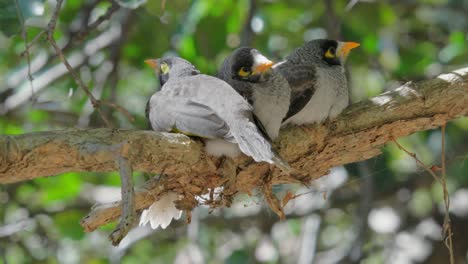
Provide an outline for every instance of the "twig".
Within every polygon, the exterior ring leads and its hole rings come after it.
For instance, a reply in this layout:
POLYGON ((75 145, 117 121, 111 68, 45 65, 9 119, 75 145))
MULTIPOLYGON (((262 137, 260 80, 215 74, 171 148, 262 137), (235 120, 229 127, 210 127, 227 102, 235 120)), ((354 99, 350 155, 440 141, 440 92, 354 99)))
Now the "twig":
POLYGON ((393 142, 397 145, 398 148, 406 153, 414 159, 418 165, 431 174, 434 178, 434 179, 440 183, 443 189, 444 201, 445 214, 443 228, 443 233, 445 237, 444 243, 447 248, 449 252, 450 260, 450 264, 455 264, 454 259, 453 246, 451 224, 449 213, 450 203, 448 191, 446 183, 446 177, 445 144, 445 124, 443 124, 442 128, 441 164, 441 168, 442 174, 440 178, 434 171, 438 170, 440 169, 434 166, 430 167, 427 166, 417 158, 415 153, 411 153, 403 147, 393 138, 393 142))
POLYGON ((402 146, 393 138, 392 140, 396 145, 399 149, 403 151, 413 158, 419 166, 428 172, 435 180, 441 184, 443 184, 441 180, 435 173, 432 169, 426 166, 423 162, 418 159, 415 153, 410 152, 407 150, 402 146))
POLYGON ((281 220, 285 220, 285 215, 282 207, 281 206, 280 202, 277 198, 273 193, 272 188, 271 177, 269 174, 266 178, 265 176, 265 181, 263 185, 262 186, 262 192, 266 200, 273 212, 275 212, 281 220))
POLYGON ((107 101, 102 100, 98 100, 99 103, 105 105, 107 105, 115 109, 123 114, 130 122, 134 122, 135 120, 135 119, 128 110, 121 106, 115 103, 114 103, 107 101))
POLYGON ((112 5, 107 9, 106 13, 98 17, 94 22, 87 26, 83 29, 74 34, 70 37, 70 43, 72 43, 74 39, 80 40, 84 39, 87 35, 105 21, 110 19, 111 17, 120 7, 116 2, 112 1, 112 5))
POLYGON ((134 185, 132 175, 132 168, 130 162, 125 158, 119 155, 116 160, 119 170, 121 180, 122 208, 122 215, 119 223, 116 229, 110 234, 109 239, 115 247, 120 243, 120 242, 134 226, 136 222, 135 202, 134 193, 134 185))
POLYGON ((442 137, 441 140, 441 154, 442 184, 443 189, 445 213, 443 229, 444 235, 446 237, 444 242, 449 252, 450 258, 450 264, 454 264, 454 256, 453 247, 451 223, 449 212, 450 204, 450 200, 446 183, 446 170, 445 147, 445 131, 446 125, 444 124, 441 128, 442 137))
POLYGON ((27 54, 29 54, 29 50, 40 38, 41 37, 47 32, 46 30, 42 30, 28 43, 26 43, 26 46, 24 51, 20 53, 21 58, 27 54))
POLYGON ((25 25, 24 18, 19 5, 18 0, 15 0, 16 7, 18 16, 20 20, 21 24, 21 33, 23 40, 24 38, 25 45, 25 49, 24 53, 26 56, 28 71, 28 79, 30 83, 31 91, 32 96, 31 97, 32 101, 35 101, 35 94, 33 82, 33 79, 31 71, 31 65, 28 41, 27 34, 25 27, 25 25))
POLYGON ((51 19, 48 26, 47 38, 49 42, 53 47, 63 63, 74 79, 75 81, 86 94, 89 98, 94 107, 98 112, 105 123, 109 127, 113 127, 108 119, 103 113, 99 107, 99 102, 93 95, 90 91, 88 87, 86 86, 73 68, 69 63, 65 56, 53 37, 53 33, 54 33, 58 16, 63 0, 57 0, 57 4, 51 19))

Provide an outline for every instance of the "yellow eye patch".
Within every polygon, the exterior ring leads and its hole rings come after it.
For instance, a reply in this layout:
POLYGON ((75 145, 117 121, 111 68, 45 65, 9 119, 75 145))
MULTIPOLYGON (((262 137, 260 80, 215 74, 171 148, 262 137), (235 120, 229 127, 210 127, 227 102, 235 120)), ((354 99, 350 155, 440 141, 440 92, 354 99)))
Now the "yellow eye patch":
POLYGON ((166 63, 162 63, 160 67, 160 69, 163 74, 167 74, 168 73, 170 68, 168 64, 166 63))
POLYGON ((239 70, 238 75, 242 77, 246 77, 250 75, 251 72, 250 71, 246 71, 245 68, 246 67, 243 67, 239 70))
POLYGON ((331 47, 326 51, 325 56, 327 58, 335 58, 336 54, 335 56, 335 48, 333 47, 331 47))

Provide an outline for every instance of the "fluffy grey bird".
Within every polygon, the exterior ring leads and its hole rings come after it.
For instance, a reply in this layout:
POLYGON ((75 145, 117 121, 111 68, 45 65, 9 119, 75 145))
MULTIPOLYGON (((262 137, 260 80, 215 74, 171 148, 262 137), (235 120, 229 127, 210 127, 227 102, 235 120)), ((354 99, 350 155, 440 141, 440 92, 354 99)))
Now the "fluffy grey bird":
POLYGON ((228 57, 224 61, 218 71, 218 77, 229 84, 253 106, 255 116, 259 119, 269 137, 274 140, 278 135, 282 122, 288 111, 290 102, 290 96, 291 92, 287 81, 278 71, 271 69, 273 62, 269 60, 257 50, 249 47, 243 47, 237 49, 228 57))
POLYGON ((290 85, 291 93, 291 103, 283 124, 290 123, 300 125, 321 122, 328 118, 333 119, 345 109, 349 103, 349 98, 346 78, 344 64, 351 49, 358 47, 360 44, 353 42, 342 42, 334 40, 320 39, 316 39, 308 42, 293 51, 284 61, 277 63, 275 67, 286 79, 290 85))

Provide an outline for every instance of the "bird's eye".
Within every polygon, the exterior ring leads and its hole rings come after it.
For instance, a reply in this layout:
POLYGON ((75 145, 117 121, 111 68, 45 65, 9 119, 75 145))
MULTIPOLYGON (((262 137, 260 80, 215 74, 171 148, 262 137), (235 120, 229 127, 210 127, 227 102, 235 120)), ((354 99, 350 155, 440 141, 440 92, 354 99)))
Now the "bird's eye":
POLYGON ((245 67, 243 67, 239 70, 238 75, 241 77, 245 77, 249 76, 251 72, 245 69, 245 67))
POLYGON ((335 54, 336 52, 335 47, 331 47, 326 51, 325 56, 327 58, 335 58, 336 54, 335 54))
POLYGON ((161 64, 160 69, 162 73, 162 74, 166 74, 168 73, 170 68, 168 64, 164 62, 164 63, 161 64))

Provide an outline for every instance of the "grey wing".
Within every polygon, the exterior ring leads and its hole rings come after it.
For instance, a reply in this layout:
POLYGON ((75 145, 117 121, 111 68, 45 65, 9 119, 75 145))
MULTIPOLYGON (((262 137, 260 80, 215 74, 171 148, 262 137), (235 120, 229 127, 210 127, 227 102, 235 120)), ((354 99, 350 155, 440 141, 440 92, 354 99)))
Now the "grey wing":
POLYGON ((207 138, 221 138, 230 139, 230 129, 226 122, 216 114, 214 110, 208 106, 184 97, 154 96, 151 101, 149 116, 152 126, 155 131, 167 131, 177 130, 184 134, 207 138))
POLYGON ((317 79, 315 66, 311 65, 304 65, 296 64, 292 65, 284 63, 286 64, 278 66, 278 69, 285 78, 289 84, 291 89, 291 93, 290 104, 288 112, 284 118, 283 121, 296 114, 303 109, 312 97, 315 92, 316 88, 316 81, 317 79))

